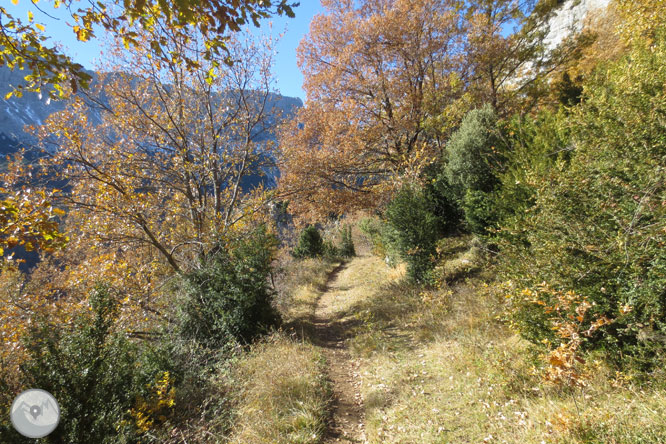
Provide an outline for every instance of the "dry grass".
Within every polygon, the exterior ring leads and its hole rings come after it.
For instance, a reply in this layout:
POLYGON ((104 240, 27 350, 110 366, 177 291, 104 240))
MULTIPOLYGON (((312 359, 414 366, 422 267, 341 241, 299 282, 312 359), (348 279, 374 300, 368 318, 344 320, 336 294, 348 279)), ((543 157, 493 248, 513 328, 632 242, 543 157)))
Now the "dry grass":
POLYGON ((331 395, 325 375, 325 364, 322 356, 315 347, 305 341, 313 328, 312 319, 318 298, 325 289, 328 276, 339 263, 321 259, 296 260, 287 254, 283 254, 279 264, 279 272, 274 280, 278 292, 276 304, 285 322, 284 329, 290 333, 277 333, 255 347, 235 364, 233 380, 235 384, 234 399, 236 418, 230 442, 241 444, 269 443, 274 444, 319 443, 324 433, 328 405, 331 395))
MULTIPOLYGON (((404 268, 389 269, 380 258, 365 256, 355 259, 352 265, 341 271, 335 286, 335 303, 329 307, 341 321, 353 326, 349 342, 353 358, 360 363, 367 435, 369 443, 482 443, 643 444, 666 443, 666 392, 663 373, 655 376, 663 381, 652 385, 634 383, 630 377, 610 371, 601 357, 588 356, 588 372, 594 376, 583 389, 558 388, 544 383, 538 353, 497 320, 504 309, 490 278, 470 271, 481 269, 479 252, 467 247, 470 238, 450 242, 450 261, 441 265, 455 283, 433 291, 403 282, 404 268)), ((240 409, 233 443, 315 443, 321 440, 329 393, 323 373, 323 360, 315 347, 280 335, 256 347, 238 366, 237 376, 240 386, 236 396, 240 409)), ((329 274, 336 264, 320 261, 292 263, 293 271, 285 276, 281 309, 284 317, 295 326, 310 318, 329 274)))
POLYGON ((340 263, 321 258, 298 260, 286 255, 282 258, 279 268, 279 272, 275 279, 275 283, 278 293, 276 300, 277 307, 285 322, 287 328, 300 327, 303 322, 308 323, 312 318, 318 297, 324 289, 329 275, 340 263))
POLYGON ((466 249, 454 256, 450 259, 445 261, 435 269, 435 273, 442 281, 451 282, 455 281, 461 278, 467 277, 480 270, 483 263, 483 257, 480 245, 473 243, 470 248, 466 249))
POLYGON ((391 269, 386 266, 381 260, 373 256, 365 256, 355 258, 353 263, 342 270, 337 279, 338 285, 330 290, 336 292, 335 301, 335 306, 331 307, 335 312, 333 315, 337 318, 339 322, 344 322, 352 318, 356 317, 360 306, 366 301, 368 292, 373 292, 378 290, 390 280, 390 275, 391 269))
POLYGON ((274 444, 312 444, 320 442, 325 430, 326 407, 330 397, 329 387, 324 376, 323 359, 314 346, 300 342, 283 334, 276 334, 264 342, 255 346, 249 354, 240 360, 235 369, 234 379, 238 385, 235 395, 238 411, 231 442, 241 444, 269 443, 274 444))
MULTIPOLYGON (((464 280, 459 276, 455 286, 429 291, 401 282, 370 288, 365 296, 359 294, 356 316, 363 321, 351 343, 355 355, 360 358, 366 413, 366 432, 370 443, 620 443, 666 443, 666 389, 655 387, 639 386, 607 369, 602 360, 588 359, 589 372, 595 375, 584 389, 557 388, 543 382, 536 352, 496 320, 502 309, 501 302, 480 277, 464 280)), ((442 265, 457 270, 461 258, 475 258, 477 252, 458 251, 452 256, 455 263, 442 265)), ((381 265, 377 263, 377 273, 381 273, 381 265)))

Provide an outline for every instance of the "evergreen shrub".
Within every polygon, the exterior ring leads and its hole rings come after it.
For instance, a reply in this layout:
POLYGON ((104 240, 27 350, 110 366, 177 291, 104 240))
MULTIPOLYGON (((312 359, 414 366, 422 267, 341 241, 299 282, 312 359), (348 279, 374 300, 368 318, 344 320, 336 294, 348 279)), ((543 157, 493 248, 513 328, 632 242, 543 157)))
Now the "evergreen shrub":
POLYGON ((470 111, 464 118, 459 129, 453 133, 446 147, 447 162, 444 171, 454 194, 465 215, 465 220, 470 231, 477 234, 486 234, 486 228, 495 222, 498 218, 498 212, 489 193, 494 191, 499 182, 497 177, 503 161, 503 155, 505 142, 499 127, 497 116, 490 105, 486 105, 481 108, 470 111))
POLYGON ((297 244, 293 251, 293 256, 297 258, 312 258, 320 256, 324 253, 323 239, 319 231, 315 226, 309 225, 303 229, 299 236, 297 244))
MULTIPOLYGON (((50 392, 58 401, 62 413, 58 427, 42 441, 49 443, 120 443, 135 442, 139 435, 133 418, 130 412, 139 396, 143 393, 150 377, 143 374, 141 367, 137 363, 140 351, 120 333, 113 330, 118 313, 118 304, 105 286, 99 286, 90 296, 90 311, 86 310, 76 318, 72 328, 51 325, 47 318, 35 323, 23 340, 28 357, 21 367, 25 389, 37 387, 50 392)), ((7 422, 0 427, 0 441, 18 443, 35 441, 20 436, 7 422)))
POLYGON ((502 255, 508 278, 517 286, 511 300, 513 311, 512 320, 524 336, 536 342, 547 341, 556 345, 564 339, 555 334, 557 307, 562 307, 562 295, 574 294, 581 304, 591 304, 577 314, 574 307, 567 308, 582 330, 593 332, 584 336, 582 348, 607 350, 609 356, 620 362, 647 368, 656 364, 666 351, 666 227, 666 128, 663 117, 666 113, 666 39, 663 34, 651 45, 638 45, 623 59, 598 70, 585 86, 583 99, 579 105, 570 109, 565 123, 569 128, 571 152, 568 161, 558 163, 546 174, 532 176, 534 205, 510 223, 502 227, 502 255), (594 323, 604 319, 611 321, 592 329, 594 323))
POLYGON ((421 189, 414 185, 404 186, 389 204, 386 210, 387 223, 393 229, 387 232, 387 242, 394 245, 402 258, 406 262, 408 275, 413 280, 419 282, 426 281, 428 272, 434 267, 437 241, 442 236, 442 227, 441 220, 432 212, 430 204, 421 189))
POLYGON ((347 225, 343 225, 341 232, 341 244, 339 250, 340 255, 344 257, 354 257, 356 254, 355 248, 352 237, 352 231, 351 226, 347 225))
POLYGON ((269 287, 269 278, 277 240, 265 227, 260 227, 244 238, 227 245, 220 245, 201 268, 186 275, 183 280, 185 299, 181 312, 179 329, 181 337, 194 340, 205 347, 214 349, 237 343, 245 344, 250 342, 260 335, 266 333, 280 322, 279 315, 272 305, 272 292, 269 287))

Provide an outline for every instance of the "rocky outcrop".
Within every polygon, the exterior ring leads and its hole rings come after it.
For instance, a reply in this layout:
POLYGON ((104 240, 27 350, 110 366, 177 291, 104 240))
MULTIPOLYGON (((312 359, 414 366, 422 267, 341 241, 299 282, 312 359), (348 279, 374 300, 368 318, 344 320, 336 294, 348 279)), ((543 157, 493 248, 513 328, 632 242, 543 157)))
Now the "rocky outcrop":
POLYGON ((611 0, 566 0, 559 6, 552 17, 549 22, 549 32, 545 40, 546 47, 552 49, 562 42, 565 38, 582 30, 587 20, 602 12, 607 7, 611 0))

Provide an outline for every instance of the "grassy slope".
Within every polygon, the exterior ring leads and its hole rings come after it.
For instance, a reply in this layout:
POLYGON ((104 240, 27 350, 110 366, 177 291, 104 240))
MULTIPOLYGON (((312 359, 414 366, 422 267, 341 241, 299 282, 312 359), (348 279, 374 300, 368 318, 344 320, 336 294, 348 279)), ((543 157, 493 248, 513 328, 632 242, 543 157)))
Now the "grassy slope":
MULTIPOLYGON (((588 370, 594 376, 584 389, 566 390, 543 383, 535 353, 499 321, 503 304, 481 276, 465 278, 467 271, 479 269, 477 254, 456 246, 451 253, 451 261, 442 265, 445 275, 459 278, 456 284, 436 291, 428 291, 402 282, 403 269, 389 269, 380 258, 369 256, 357 258, 339 276, 358 287, 336 308, 354 326, 349 341, 354 360, 359 362, 366 413, 366 434, 370 443, 666 443, 666 391, 663 381, 639 385, 624 375, 612 373, 600 360, 588 359, 588 370)), ((241 361, 237 375, 240 388, 237 393, 239 413, 233 443, 321 443, 330 393, 322 373, 324 368, 321 356, 316 348, 292 335, 280 334, 259 345, 241 361)), ((289 327, 306 337, 316 302, 335 263, 311 260, 287 265, 279 305, 289 327)))
MULTIPOLYGON (((543 383, 528 346, 496 320, 502 305, 484 285, 482 278, 478 277, 432 293, 403 283, 386 284, 380 289, 370 289, 356 316, 366 322, 358 331, 352 344, 357 356, 361 357, 368 440, 373 443, 479 443, 483 442, 530 443, 666 443, 666 390, 662 387, 636 386, 622 375, 610 374, 601 361, 588 360, 589 371, 595 375, 586 388, 573 391, 553 387, 543 383)), ((384 264, 376 260, 375 273, 383 273, 384 264)), ((459 258, 452 258, 452 267, 459 258)))
POLYGON ((328 400, 328 391, 327 382, 323 374, 323 364, 321 356, 313 346, 297 341, 282 334, 277 334, 258 345, 245 357, 241 360, 236 370, 236 379, 239 383, 237 395, 238 408, 234 434, 231 442, 241 444, 251 443, 292 444, 319 443, 325 429, 325 413, 328 400))
POLYGON ((315 347, 299 339, 297 335, 308 329, 318 296, 324 288, 328 275, 337 264, 322 259, 287 263, 276 284, 279 290, 278 307, 285 321, 285 331, 277 333, 255 347, 238 362, 234 371, 236 417, 231 442, 241 444, 313 444, 321 441, 325 429, 326 411, 330 396, 330 389, 324 374, 324 364, 322 356, 315 347))

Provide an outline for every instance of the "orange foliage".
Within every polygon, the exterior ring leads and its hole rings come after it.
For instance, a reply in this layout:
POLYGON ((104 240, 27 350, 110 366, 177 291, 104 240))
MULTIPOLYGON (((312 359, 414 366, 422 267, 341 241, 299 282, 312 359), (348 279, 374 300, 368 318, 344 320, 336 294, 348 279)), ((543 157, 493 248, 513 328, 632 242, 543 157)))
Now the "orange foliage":
MULTIPOLYGON (((270 42, 228 41, 230 52, 239 60, 232 66, 211 63, 195 73, 150 57, 149 52, 138 47, 128 52, 117 51, 117 66, 108 69, 115 74, 102 75, 95 95, 73 98, 64 111, 52 115, 37 132, 43 145, 58 147, 40 161, 45 174, 67 182, 71 191, 54 196, 44 191, 23 189, 40 199, 17 200, 25 209, 31 203, 30 219, 12 219, 7 226, 6 242, 15 242, 11 234, 20 226, 26 234, 18 238, 18 244, 31 242, 54 253, 40 262, 29 278, 10 299, 2 319, 4 325, 23 323, 37 311, 58 317, 59 322, 68 323, 69 315, 86 302, 91 289, 101 280, 116 290, 120 304, 119 325, 131 332, 164 320, 166 309, 172 302, 166 285, 176 272, 186 272, 199 265, 216 243, 241 234, 246 227, 262 219, 270 193, 260 186, 248 191, 240 185, 249 175, 261 176, 271 165, 271 143, 263 140, 278 116, 272 108, 270 42), (58 228, 54 216, 59 212, 49 206, 51 197, 68 209, 64 228, 71 238, 65 251, 55 251, 65 238, 57 232, 36 236, 48 228, 58 228), (11 301, 32 301, 19 311, 11 301)), ((177 38, 169 41, 175 51, 179 48, 177 38)), ((16 171, 16 178, 25 178, 25 173, 16 171)))
MULTIPOLYGON (((533 304, 543 306, 552 327, 561 341, 557 347, 550 349, 545 358, 547 363, 544 376, 545 380, 553 384, 582 387, 586 385, 585 381, 589 376, 582 370, 582 366, 585 362, 580 353, 580 348, 584 341, 602 327, 613 322, 605 316, 591 315, 587 312, 594 306, 587 299, 572 291, 557 291, 546 285, 542 285, 535 291, 525 289, 522 293, 523 298, 533 304)), ((544 339, 543 343, 550 347, 551 343, 544 339)))
POLYGON ((361 207, 370 207, 379 203, 387 187, 385 182, 405 169, 406 162, 423 150, 434 152, 437 143, 426 137, 426 120, 451 105, 462 95, 462 84, 456 80, 461 38, 459 4, 456 0, 399 0, 393 1, 367 0, 359 3, 346 0, 324 0, 325 14, 314 17, 309 34, 300 45, 298 55, 308 101, 297 117, 283 129, 281 139, 283 161, 280 188, 291 201, 291 210, 311 220, 361 207))

